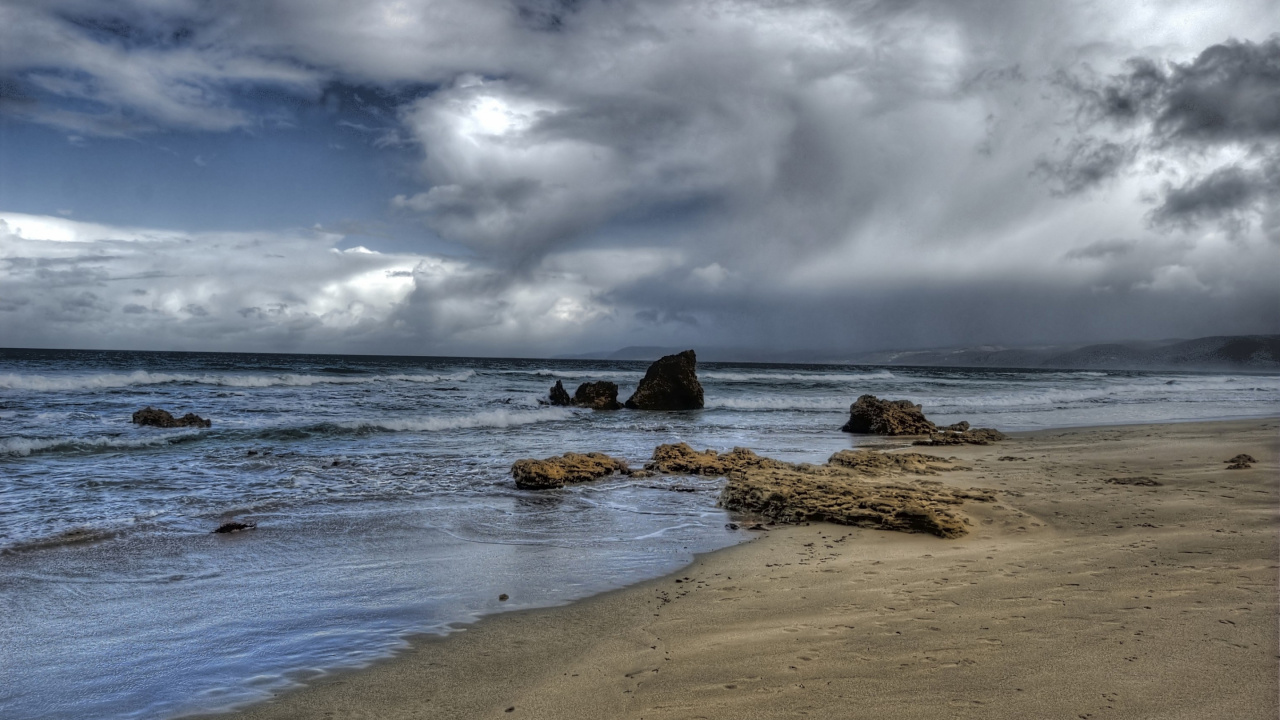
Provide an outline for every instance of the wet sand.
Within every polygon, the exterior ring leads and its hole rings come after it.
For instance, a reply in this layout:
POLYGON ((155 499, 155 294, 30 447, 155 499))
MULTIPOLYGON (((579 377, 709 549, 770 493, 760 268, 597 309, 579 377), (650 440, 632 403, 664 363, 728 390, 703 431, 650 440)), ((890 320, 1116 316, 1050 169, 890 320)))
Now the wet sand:
POLYGON ((956 456, 973 469, 930 477, 959 488, 979 487, 997 490, 995 503, 967 503, 960 509, 972 522, 969 534, 956 540, 831 525, 777 526, 749 543, 700 557, 680 573, 561 607, 495 615, 445 638, 416 638, 411 649, 372 668, 330 675, 229 717, 245 720, 295 718, 734 718, 1277 718, 1280 689, 1277 634, 1280 420, 1266 420, 1070 429, 1019 434, 994 445, 922 449, 956 456), (1225 461, 1242 452, 1258 459, 1251 469, 1228 470, 1225 461))

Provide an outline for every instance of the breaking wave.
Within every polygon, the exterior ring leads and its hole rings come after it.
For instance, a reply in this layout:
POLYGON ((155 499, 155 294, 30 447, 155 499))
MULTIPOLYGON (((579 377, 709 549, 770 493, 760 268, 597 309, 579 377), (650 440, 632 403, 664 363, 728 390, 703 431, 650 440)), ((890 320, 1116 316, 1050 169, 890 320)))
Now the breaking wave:
POLYGON ((441 382, 463 382, 474 376, 473 370, 447 374, 327 375, 284 373, 275 375, 233 374, 186 374, 137 371, 130 373, 111 373, 81 376, 24 375, 14 374, 0 375, 0 389, 40 391, 59 391, 105 389, 164 384, 193 384, 245 388, 258 388, 278 386, 307 386, 327 384, 360 384, 386 382, 434 383, 441 382))
POLYGON ((708 398, 705 402, 705 407, 712 409, 757 410, 775 411, 780 410, 842 410, 847 411, 852 401, 848 398, 842 397, 818 398, 776 397, 760 398, 756 396, 746 398, 708 398))
POLYGON ((0 438, 0 456, 23 457, 36 453, 53 452, 83 452, 104 451, 163 446, 188 441, 198 437, 203 433, 197 432, 184 432, 180 433, 167 433, 144 438, 113 436, 75 437, 54 437, 38 438, 12 437, 0 438))
POLYGON ((485 411, 461 416, 394 419, 374 421, 356 421, 337 423, 336 427, 358 431, 381 430, 396 432, 429 432, 459 429, 490 428, 503 428, 543 422, 567 420, 575 415, 572 411, 564 408, 542 408, 535 410, 522 411, 516 410, 503 410, 485 411))
POLYGON ((785 373, 777 372, 728 372, 711 370, 699 372, 699 378, 735 382, 800 382, 823 383, 846 383, 870 380, 881 380, 894 379, 895 375, 887 369, 862 373, 834 373, 800 372, 785 373))

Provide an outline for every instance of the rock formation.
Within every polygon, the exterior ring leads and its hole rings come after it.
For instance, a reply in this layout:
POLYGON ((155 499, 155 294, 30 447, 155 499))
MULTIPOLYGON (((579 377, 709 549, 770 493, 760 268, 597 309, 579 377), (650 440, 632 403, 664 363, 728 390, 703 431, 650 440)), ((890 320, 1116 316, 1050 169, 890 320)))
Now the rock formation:
MULTIPOLYGON (((960 431, 948 430, 938 433, 931 434, 928 440, 918 440, 912 444, 920 446, 941 446, 970 444, 975 445, 985 445, 1007 438, 1004 434, 992 428, 977 428, 960 431)), ((968 423, 964 423, 967 429, 968 423)))
POLYGON ((787 464, 732 471, 721 496, 721 504, 726 508, 757 513, 781 522, 822 521, 887 530, 928 533, 947 538, 965 535, 968 522, 955 511, 965 500, 990 501, 995 498, 987 491, 950 488, 936 481, 896 479, 906 475, 929 475, 944 471, 965 469, 944 458, 914 453, 895 454, 865 451, 842 451, 833 455, 825 465, 787 464))
POLYGON ((696 376, 696 355, 692 349, 677 354, 663 357, 650 366, 635 392, 625 403, 626 408, 646 410, 678 410, 699 409, 704 406, 703 390, 696 376))
POLYGON ((188 413, 180 418, 176 418, 170 413, 162 409, 156 409, 149 406, 132 414, 132 422, 135 424, 165 428, 194 427, 211 427, 211 421, 203 418, 193 413, 188 413))
POLYGON ((992 428, 972 428, 966 420, 940 429, 925 417, 920 406, 905 400, 881 400, 871 395, 863 395, 850 407, 850 419, 841 429, 846 432, 865 434, 895 435, 930 435, 929 439, 916 441, 914 445, 938 446, 972 444, 984 445, 1006 438, 1004 434, 992 428))
POLYGON ((600 410, 616 410, 624 407, 617 400, 618 388, 615 383, 605 381, 581 383, 572 397, 568 393, 564 387, 562 381, 557 380, 556 384, 550 389, 549 404, 555 406, 568 406, 581 407, 600 410))
POLYGON ((630 474, 630 469, 624 461, 597 452, 582 454, 569 452, 561 456, 541 460, 533 459, 522 459, 515 462, 511 470, 516 486, 523 489, 550 489, 598 479, 617 473, 630 474))
POLYGON ((713 450, 698 452, 685 443, 659 445, 655 449, 650 462, 646 463, 645 470, 655 474, 675 474, 709 476, 726 476, 732 471, 760 467, 784 467, 785 463, 761 456, 748 449, 738 447, 727 453, 719 454, 713 450))
POLYGON ((606 381, 581 383, 578 387, 572 399, 572 404, 579 407, 589 408, 599 410, 617 410, 623 407, 617 399, 618 387, 615 383, 606 381))
POLYGON ((554 406, 568 406, 572 405, 572 399, 564 388, 561 380, 557 380, 555 384, 550 391, 550 404, 554 406))
POLYGON ((1238 469, 1248 469, 1252 467, 1252 463, 1258 462, 1253 457, 1247 454, 1239 454, 1224 462, 1229 464, 1227 469, 1231 470, 1238 469))
POLYGON ((850 407, 850 419, 841 429, 846 432, 865 434, 892 435, 923 435, 937 432, 937 427, 923 416, 922 407, 905 400, 891 401, 879 399, 872 395, 863 395, 850 407))

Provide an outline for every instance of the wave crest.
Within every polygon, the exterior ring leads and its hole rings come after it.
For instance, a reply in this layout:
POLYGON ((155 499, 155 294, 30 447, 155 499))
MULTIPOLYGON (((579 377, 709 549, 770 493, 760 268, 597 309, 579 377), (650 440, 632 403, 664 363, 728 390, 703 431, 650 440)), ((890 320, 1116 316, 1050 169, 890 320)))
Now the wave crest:
POLYGON ((300 374, 288 373, 265 375, 159 373, 146 371, 137 371, 130 373, 110 373, 82 376, 58 376, 10 374, 0 375, 0 389, 40 391, 61 391, 107 389, 126 387, 180 383, 245 388, 257 388, 279 386, 309 386, 323 384, 362 384, 382 382, 411 382, 415 383, 462 382, 474 376, 474 370, 466 370, 455 373, 441 374, 335 375, 300 374))
POLYGON ((573 411, 563 408, 541 408, 536 410, 496 410, 480 412, 459 416, 393 419, 373 421, 355 421, 336 423, 336 427, 359 431, 380 430, 396 432, 432 432, 446 430, 484 428, 503 428, 542 422, 566 420, 574 416, 573 411))

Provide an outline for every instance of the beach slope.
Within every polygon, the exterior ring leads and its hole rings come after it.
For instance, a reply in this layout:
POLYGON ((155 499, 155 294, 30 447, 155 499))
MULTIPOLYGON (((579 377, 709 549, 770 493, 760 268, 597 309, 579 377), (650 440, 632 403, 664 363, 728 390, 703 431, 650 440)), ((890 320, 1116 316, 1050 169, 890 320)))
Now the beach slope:
POLYGON ((368 669, 334 674, 233 715, 241 719, 362 718, 813 718, 1276 718, 1278 691, 1277 588, 1278 420, 1069 429, 1020 434, 995 445, 946 448, 972 470, 946 473, 937 479, 959 488, 982 487, 998 491, 995 503, 966 503, 971 532, 957 540, 829 525, 776 526, 755 541, 704 556, 677 574, 562 607, 495 615, 448 637, 415 639, 411 650, 368 669), (1230 469, 1225 461, 1244 452, 1257 460, 1250 468, 1230 469))

